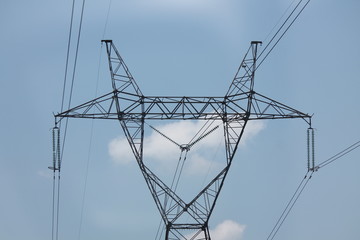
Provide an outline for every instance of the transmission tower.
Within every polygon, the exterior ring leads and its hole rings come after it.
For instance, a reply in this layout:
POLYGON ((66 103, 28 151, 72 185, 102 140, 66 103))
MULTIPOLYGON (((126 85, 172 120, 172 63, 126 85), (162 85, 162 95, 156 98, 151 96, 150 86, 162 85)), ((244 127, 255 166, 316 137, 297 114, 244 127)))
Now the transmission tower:
MULTIPOLYGON (((222 188, 247 123, 252 120, 301 118, 311 125, 311 116, 258 93, 253 90, 256 67, 258 47, 262 42, 253 41, 240 65, 234 78, 225 96, 221 97, 192 97, 144 96, 141 91, 112 41, 113 40, 101 40, 106 46, 112 85, 112 91, 102 96, 55 115, 56 125, 65 118, 113 119, 119 122, 131 148, 133 154, 159 211, 165 227, 165 240, 210 240, 209 221, 222 188), (152 120, 189 120, 220 121, 223 126, 226 156, 224 160, 224 165, 218 173, 190 201, 186 201, 177 193, 172 184, 168 186, 144 161, 144 136, 147 122, 152 120)), ((189 151, 192 146, 211 133, 215 128, 202 133, 197 139, 187 144, 180 145, 155 128, 151 128, 180 147, 181 151, 189 151)))

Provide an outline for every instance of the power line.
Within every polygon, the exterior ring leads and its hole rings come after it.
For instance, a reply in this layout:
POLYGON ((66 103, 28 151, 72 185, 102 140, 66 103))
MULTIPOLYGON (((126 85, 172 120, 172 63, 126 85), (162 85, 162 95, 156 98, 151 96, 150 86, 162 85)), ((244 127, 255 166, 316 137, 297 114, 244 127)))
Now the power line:
MULTIPOLYGON (((272 51, 286 33, 293 24, 297 19, 306 7, 309 4, 310 0, 308 0, 300 10, 295 16, 293 19, 281 34, 279 37, 275 42, 270 49, 265 55, 258 65, 257 65, 256 69, 259 67, 272 51)), ((286 24, 291 18, 294 13, 295 13, 297 9, 303 1, 304 0, 301 0, 295 7, 281 26, 272 38, 259 55, 258 58, 259 59, 264 54, 266 50, 276 38, 286 24)))
MULTIPOLYGON (((53 181, 53 199, 52 222, 52 240, 59 238, 59 224, 60 202, 60 193, 61 167, 64 150, 67 131, 68 125, 68 119, 66 119, 65 128, 63 137, 62 146, 60 146, 60 133, 58 133, 58 141, 55 145, 58 156, 57 158, 57 166, 54 165, 51 169, 53 169, 54 174, 53 181), (58 176, 57 183, 57 187, 56 184, 56 171, 58 176), (62 148, 60 153, 60 147, 62 148)), ((67 84, 67 77, 69 64, 70 54, 71 42, 73 27, 74 16, 75 4, 75 0, 72 3, 71 16, 69 30, 66 59, 65 64, 64 78, 62 94, 61 107, 61 111, 63 111, 65 99, 65 95, 67 84)), ((85 0, 83 0, 82 4, 79 28, 76 47, 75 58, 73 69, 72 78, 69 97, 68 107, 70 108, 73 91, 74 83, 78 53, 80 42, 81 30, 82 26, 84 9, 85 5, 85 0)), ((61 122, 55 122, 55 128, 57 128, 57 123, 59 123, 59 131, 61 127, 61 122)))
POLYGON ((315 170, 319 170, 318 169, 327 165, 342 157, 347 154, 351 152, 359 147, 360 147, 360 140, 359 140, 345 149, 336 154, 328 159, 322 162, 315 167, 315 170))
POLYGON ((307 185, 313 174, 313 172, 311 172, 310 176, 308 176, 309 172, 310 171, 308 171, 305 176, 302 180, 298 186, 296 190, 287 204, 281 215, 278 219, 275 225, 270 233, 267 238, 267 240, 273 240, 276 235, 286 219, 305 188, 307 185))
MULTIPOLYGON (((82 1, 82 6, 81 11, 80 20, 77 38, 76 48, 75 53, 74 63, 73 67, 72 78, 71 84, 69 97, 68 108, 70 108, 72 99, 74 84, 75 80, 75 76, 77 64, 78 55, 80 43, 81 34, 83 18, 85 5, 85 0, 82 1)), ((62 148, 62 152, 60 160, 62 160, 63 154, 65 147, 65 143, 68 126, 68 119, 66 119, 65 123, 65 127, 63 141, 62 148)), ((59 187, 58 189, 59 191, 58 198, 60 194, 60 166, 59 168, 59 180, 58 185, 59 183, 59 187)), ((59 199, 58 202, 58 211, 57 216, 59 216, 59 199)), ((80 229, 79 231, 79 238, 80 236, 80 229)), ((87 179, 87 174, 86 177, 87 179)), ((85 195, 85 190, 84 193, 85 195)))
POLYGON ((307 172, 304 178, 300 183, 282 213, 269 235, 268 234, 267 240, 272 240, 275 236, 279 230, 289 214, 292 209, 311 178, 314 172, 318 171, 320 167, 323 167, 329 164, 360 147, 360 140, 353 144, 338 153, 326 160, 322 162, 307 172), (309 172, 311 172, 310 176, 308 177, 309 172))
POLYGON ((102 39, 105 39, 105 36, 107 28, 109 18, 111 6, 112 4, 112 0, 110 0, 109 3, 107 13, 106 19, 103 32, 102 39))
POLYGON ((81 235, 83 220, 84 210, 85 204, 85 200, 87 187, 88 177, 90 162, 91 150, 93 138, 93 131, 94 121, 92 121, 91 125, 90 138, 88 150, 88 155, 86 163, 85 173, 84 182, 84 186, 82 198, 81 207, 80 220, 79 227, 78 238, 79 240, 81 239, 81 235))
MULTIPOLYGON (((58 183, 56 187, 56 170, 57 172, 56 165, 56 158, 55 154, 56 150, 55 151, 56 145, 54 139, 53 140, 53 148, 54 154, 53 159, 54 157, 53 168, 53 193, 52 202, 53 200, 52 207, 52 240, 54 240, 55 236, 57 240, 58 238, 59 214, 59 204, 60 196, 59 198, 60 190, 60 169, 58 169, 58 183), (55 195, 57 195, 57 199, 56 197, 55 195), (57 192, 56 190, 57 187, 57 192), (56 208, 56 213, 55 211, 56 208)), ((68 37, 67 50, 65 65, 63 85, 61 105, 61 112, 63 111, 67 81, 67 77, 69 61, 71 42, 73 23, 75 3, 75 0, 73 0, 72 4, 70 21, 68 37)), ((57 164, 61 164, 60 163, 61 158, 58 158, 59 163, 57 164)), ((59 142, 57 147, 61 147, 59 142)), ((60 128, 61 127, 61 123, 60 122, 59 127, 60 128)), ((53 138, 54 138, 54 131, 53 133, 53 138)), ((57 153, 60 154, 60 151, 57 153)), ((61 152, 61 156, 62 158, 62 154, 61 152)))
POLYGON ((71 43, 72 29, 73 24, 74 8, 75 0, 73 0, 71 13, 71 17, 69 30, 67 47, 67 51, 65 67, 64 79, 63 86, 62 96, 61 109, 61 113, 63 110, 64 103, 65 97, 66 86, 67 80, 67 76, 69 60, 70 50, 71 43))
POLYGON ((297 0, 293 0, 289 5, 282 15, 271 30, 272 31, 268 31, 270 32, 268 33, 263 41, 264 42, 266 42, 275 29, 276 29, 285 16, 287 14, 291 7, 297 0))

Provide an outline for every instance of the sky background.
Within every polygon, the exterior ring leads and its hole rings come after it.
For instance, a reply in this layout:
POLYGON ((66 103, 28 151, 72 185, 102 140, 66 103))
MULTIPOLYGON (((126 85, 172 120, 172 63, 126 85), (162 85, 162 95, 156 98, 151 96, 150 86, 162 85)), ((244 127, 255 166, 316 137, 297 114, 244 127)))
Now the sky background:
MULTIPOLYGON (((253 0, 197 0, 112 1, 107 15, 110 1, 86 1, 75 80, 72 107, 112 90, 104 49, 100 43, 100 39, 112 39, 145 95, 213 96, 224 96, 251 40, 268 40, 272 30, 292 1, 280 0, 267 1, 253 0)), ((0 107, 2 111, 0 123, 0 239, 25 239, 34 240, 51 239, 52 172, 46 168, 52 164, 51 129, 54 123, 53 113, 60 112, 68 35, 72 1, 16 0, 2 0, 0 4, 0 107)), ((359 140, 360 126, 359 93, 360 57, 360 1, 313 0, 256 73, 254 90, 306 113, 313 114, 313 126, 316 130, 316 161, 320 163, 359 140)), ((69 123, 62 168, 59 239, 154 239, 160 216, 135 161, 121 161, 112 153, 114 140, 120 142, 124 136, 117 122, 71 119, 69 123)), ((241 145, 226 180, 210 222, 214 240, 265 240, 306 172, 306 123, 301 120, 278 120, 263 122, 248 131, 249 136, 241 145), (224 231, 232 233, 231 237, 222 235, 224 231)), ((314 239, 339 239, 356 240, 360 238, 360 190, 360 151, 356 150, 316 172, 275 238, 281 240, 314 239)), ((75 10, 74 29, 78 29, 81 3, 77 2, 75 10)), ((69 66, 73 67, 74 51, 72 47, 69 66)))

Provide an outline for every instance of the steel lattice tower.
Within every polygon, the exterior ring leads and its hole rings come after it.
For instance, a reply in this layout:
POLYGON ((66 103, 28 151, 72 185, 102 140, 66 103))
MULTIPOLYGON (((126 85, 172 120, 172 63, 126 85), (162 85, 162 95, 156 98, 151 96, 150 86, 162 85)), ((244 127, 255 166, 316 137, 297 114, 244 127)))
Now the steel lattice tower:
MULTIPOLYGON (((311 124, 311 116, 253 91, 258 47, 261 42, 257 41, 252 42, 225 96, 221 97, 185 97, 147 96, 143 95, 115 46, 111 40, 102 40, 106 47, 112 83, 112 92, 55 115, 57 125, 64 118, 112 119, 119 121, 133 153, 166 227, 165 240, 211 240, 208 224, 228 172, 247 123, 251 120, 300 118, 311 124), (163 182, 144 162, 144 140, 145 122, 149 120, 216 120, 222 122, 224 133, 226 157, 225 165, 205 187, 190 201, 186 202, 173 189, 163 182)), ((179 147, 189 150, 191 144, 179 147)))

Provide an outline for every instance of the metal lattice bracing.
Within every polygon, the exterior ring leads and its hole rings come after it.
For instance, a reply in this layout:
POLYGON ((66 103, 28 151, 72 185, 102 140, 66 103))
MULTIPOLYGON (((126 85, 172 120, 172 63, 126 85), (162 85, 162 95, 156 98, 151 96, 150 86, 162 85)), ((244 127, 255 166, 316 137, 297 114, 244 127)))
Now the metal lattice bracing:
MULTIPOLYGON (((56 123, 65 118, 82 118, 115 120, 119 121, 141 171, 158 209, 165 225, 165 240, 191 240, 210 239, 208 223, 230 167, 247 123, 252 120, 301 118, 310 123, 311 116, 253 91, 257 56, 257 49, 260 43, 256 41, 252 42, 225 96, 221 97, 181 97, 159 96, 144 96, 135 81, 116 48, 111 40, 102 40, 106 44, 113 91, 56 115, 56 123), (152 120, 192 120, 219 121, 223 124, 226 156, 224 165, 220 170, 190 201, 186 201, 170 186, 161 179, 145 164, 143 151, 144 145, 145 123, 152 120)), ((162 135, 179 146, 182 151, 189 151, 192 145, 211 132, 214 128, 194 142, 184 146, 178 144, 158 131, 162 135)))

